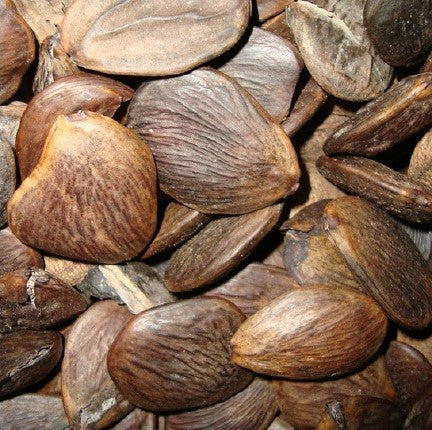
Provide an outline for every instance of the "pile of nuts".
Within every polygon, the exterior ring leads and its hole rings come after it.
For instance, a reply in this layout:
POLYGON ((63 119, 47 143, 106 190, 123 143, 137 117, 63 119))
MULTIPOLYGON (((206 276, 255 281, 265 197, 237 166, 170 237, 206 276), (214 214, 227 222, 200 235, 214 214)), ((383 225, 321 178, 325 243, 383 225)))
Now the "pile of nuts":
POLYGON ((11 429, 276 430, 430 429, 432 425, 432 87, 432 3, 424 0, 145 0, 0 0, 0 429, 11 429))

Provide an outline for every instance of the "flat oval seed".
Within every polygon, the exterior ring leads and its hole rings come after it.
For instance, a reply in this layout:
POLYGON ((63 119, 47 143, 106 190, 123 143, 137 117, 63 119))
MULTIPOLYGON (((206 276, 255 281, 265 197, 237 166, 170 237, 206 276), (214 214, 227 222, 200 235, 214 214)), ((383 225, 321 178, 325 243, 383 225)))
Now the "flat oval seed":
POLYGON ((247 386, 253 378, 252 373, 240 368, 230 361, 229 340, 245 318, 244 314, 234 305, 223 299, 212 297, 202 297, 160 306, 144 312, 132 318, 119 334, 110 349, 108 356, 108 368, 112 378, 123 394, 134 404, 145 409, 161 411, 172 411, 207 406, 224 400, 235 394, 247 386))
POLYGON ((395 221, 384 212, 366 201, 358 197, 342 197, 329 203, 325 209, 324 216, 324 225, 329 234, 332 241, 339 249, 355 274, 363 281, 363 285, 369 293, 382 307, 390 319, 404 327, 414 329, 419 329, 427 326, 432 321, 432 275, 425 261, 411 240, 395 221))
POLYGON ((347 153, 368 156, 379 154, 424 128, 432 122, 432 73, 424 73, 417 75, 409 76, 393 86, 388 91, 357 111, 357 113, 335 130, 325 143, 323 149, 326 154, 341 153, 347 153))
POLYGON ((128 126, 139 133, 150 146, 155 157, 161 189, 179 202, 205 213, 240 214, 263 208, 292 193, 297 189, 300 173, 296 154, 290 141, 279 125, 275 124, 261 106, 235 82, 222 73, 209 69, 201 69, 180 77, 154 81, 143 85, 136 93, 131 103, 129 113, 128 126))
POLYGON ((387 327, 387 320, 380 308, 372 299, 354 290, 347 288, 337 288, 323 285, 296 289, 279 297, 246 320, 237 331, 231 341, 232 351, 232 359, 235 363, 259 373, 275 376, 305 380, 329 377, 349 372, 362 366, 378 349, 386 335, 387 327))
POLYGON ((363 157, 349 156, 328 157, 323 155, 317 161, 317 166, 320 173, 331 182, 348 192, 358 195, 372 202, 391 214, 411 222, 423 222, 427 223, 432 221, 432 190, 413 178, 398 172, 380 163, 363 157))

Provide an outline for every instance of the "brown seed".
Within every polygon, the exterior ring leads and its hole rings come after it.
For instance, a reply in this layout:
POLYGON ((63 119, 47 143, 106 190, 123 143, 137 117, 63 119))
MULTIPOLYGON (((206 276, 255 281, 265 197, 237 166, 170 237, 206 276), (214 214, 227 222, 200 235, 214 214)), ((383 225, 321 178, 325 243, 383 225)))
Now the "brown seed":
POLYGON ((288 24, 293 32, 298 46, 306 66, 313 77, 324 90, 335 96, 346 100, 357 101, 369 100, 384 92, 390 82, 392 75, 392 68, 383 61, 377 54, 369 39, 363 26, 363 0, 340 0, 336 2, 330 0, 314 1, 300 1, 293 1, 287 9, 288 24))
POLYGON ((0 30, 0 55, 1 59, 0 66, 0 103, 2 103, 13 95, 14 95, 21 83, 23 76, 34 59, 35 51, 34 35, 28 25, 18 13, 14 4, 11 0, 0 0, 0 20, 2 24, 0 30))
POLYGON ((240 214, 266 207, 296 190, 300 173, 295 152, 289 139, 278 125, 274 123, 257 102, 235 82, 220 72, 209 69, 200 69, 184 76, 163 80, 153 81, 140 87, 132 100, 129 112, 128 126, 138 132, 150 146, 155 157, 161 189, 167 194, 185 205, 205 213, 240 214))
POLYGON ((281 205, 274 205, 245 215, 224 217, 212 221, 184 245, 174 252, 169 261, 165 274, 165 284, 170 291, 178 292, 189 291, 207 285, 220 279, 234 269, 250 254, 269 231, 274 227, 278 220, 282 209, 281 205))
POLYGON ((32 385, 38 382, 47 375, 55 366, 61 357, 63 348, 61 334, 57 332, 45 331, 21 331, 5 335, 0 338, 0 397, 8 395, 14 392, 32 385))
POLYGON ((331 379, 323 381, 302 382, 279 379, 273 381, 277 401, 281 410, 281 416, 288 422, 292 423, 298 429, 315 429, 318 424, 327 402, 335 399, 342 400, 350 396, 364 395, 382 398, 394 402, 397 396, 383 358, 380 356, 358 372, 342 378, 331 379))
POLYGON ((7 105, 0 106, 0 141, 7 142, 12 149, 16 148, 15 147, 15 141, 16 135, 20 122, 22 116, 27 106, 27 104, 18 101, 14 101, 7 105))
POLYGON ((382 152, 421 130, 432 122, 432 73, 424 73, 417 75, 409 76, 390 88, 386 93, 378 97, 363 107, 353 116, 339 127, 327 140, 323 149, 326 154, 341 153, 347 153, 368 156, 372 156, 382 152))
POLYGON ((25 245, 21 242, 18 239, 11 231, 8 227, 0 230, 0 276, 18 269, 32 267, 44 268, 44 259, 37 251, 25 245))
POLYGON ((429 430, 432 426, 432 388, 430 385, 427 390, 423 392, 420 397, 413 406, 406 419, 404 423, 403 430, 429 430))
POLYGON ((120 330, 132 316, 125 307, 109 300, 99 302, 90 307, 74 324, 67 338, 62 366, 62 393, 65 410, 71 425, 81 428, 103 428, 110 425, 124 416, 134 408, 118 391, 108 373, 106 362, 108 350, 120 330))
POLYGON ((64 17, 64 12, 69 5, 74 0, 13 0, 13 1, 19 12, 24 18, 34 32, 40 45, 48 37, 57 32, 64 17))
POLYGON ((160 306, 144 312, 132 318, 118 335, 108 354, 108 368, 111 376, 122 393, 134 404, 148 410, 171 411, 207 406, 224 400, 235 394, 247 386, 253 378, 252 374, 230 362, 229 340, 245 318, 242 312, 228 301, 214 297, 201 297, 160 306))
POLYGON ((326 412, 315 430, 337 430, 341 429, 360 430, 368 429, 379 430, 398 430, 402 428, 403 418, 401 413, 395 404, 385 399, 366 396, 353 396, 344 398, 342 401, 333 401, 326 404, 326 412))
POLYGON ((420 0, 396 0, 391 1, 381 0, 367 0, 365 3, 363 19, 364 25, 368 34, 383 60, 392 65, 397 66, 408 66, 420 62, 422 58, 432 46, 432 37, 431 14, 430 3, 420 0))
POLYGON ((407 175, 415 180, 420 182, 430 189, 432 186, 432 177, 431 173, 432 165, 432 153, 431 149, 432 145, 432 129, 427 132, 417 144, 412 154, 408 168, 407 175))
POLYGON ((292 0, 256 0, 258 15, 260 21, 264 21, 280 13, 284 10, 286 6, 290 4, 292 0))
POLYGON ((285 10, 284 12, 264 22, 261 27, 265 30, 269 31, 283 38, 297 48, 295 40, 290 28, 287 23, 285 10))
POLYGON ((84 312, 87 307, 86 299, 74 289, 43 270, 38 268, 25 268, 0 276, 0 333, 6 333, 20 329, 40 330, 66 322, 84 312))
POLYGON ((282 38, 260 28, 254 27, 246 43, 239 52, 218 69, 231 77, 252 95, 270 115, 275 121, 280 122, 285 118, 290 107, 295 88, 303 65, 300 55, 294 46, 282 38))
POLYGON ((16 153, 22 180, 29 175, 39 161, 49 132, 59 115, 65 115, 84 110, 99 112, 107 116, 112 116, 123 101, 131 99, 133 92, 129 87, 105 77, 86 74, 78 74, 59 79, 33 98, 24 112, 16 138, 16 153))
POLYGON ((405 415, 407 415, 420 395, 426 391, 429 386, 432 386, 432 365, 418 350, 404 343, 396 341, 392 341, 386 353, 385 357, 388 369, 394 385, 398 393, 398 403, 405 415))
POLYGON ((15 430, 19 429, 32 430, 44 430, 63 429, 67 428, 69 424, 65 414, 60 396, 52 396, 36 394, 24 394, 4 401, 0 402, 0 413, 2 430, 15 430))
POLYGON ((313 116, 324 104, 327 100, 328 96, 326 92, 321 88, 311 76, 309 76, 296 101, 289 115, 282 123, 282 127, 289 137, 294 136, 313 116))
POLYGON ((45 39, 40 46, 38 64, 32 87, 33 93, 36 94, 40 92, 56 80, 63 77, 79 73, 81 71, 65 52, 60 43, 60 37, 59 33, 56 33, 45 39))
POLYGON ((333 157, 321 156, 317 162, 318 169, 321 174, 334 184, 351 193, 356 194, 372 202, 391 214, 411 222, 432 222, 432 189, 425 186, 420 182, 373 160, 362 157, 350 156, 343 156, 333 157))
POLYGON ((210 216, 189 208, 181 204, 174 202, 170 202, 163 213, 161 222, 156 235, 140 258, 145 259, 168 250, 176 247, 182 244, 205 226, 211 220, 210 216))
POLYGON ((90 270, 83 279, 76 287, 88 297, 92 296, 102 300, 107 299, 112 299, 121 304, 125 303, 130 312, 135 314, 159 305, 177 300, 166 288, 161 277, 158 272, 145 264, 140 262, 129 262, 123 265, 99 265, 90 270))
POLYGON ((382 307, 390 319, 403 327, 414 329, 419 329, 428 325, 432 319, 432 275, 426 263, 417 249, 410 239, 397 223, 384 212, 366 201, 358 197, 342 197, 329 203, 325 209, 324 218, 324 227, 328 232, 331 240, 340 250, 351 269, 358 277, 368 292, 382 307))
POLYGON ((114 430, 157 430, 165 427, 158 427, 158 416, 150 412, 143 410, 139 408, 135 408, 135 409, 119 422, 111 428, 114 430))
POLYGON ((231 341, 232 359, 235 363, 259 373, 276 376, 305 380, 330 377, 352 371, 360 367, 376 353, 386 334, 387 328, 387 320, 380 308, 372 299, 352 289, 320 285, 296 289, 278 297, 267 306, 248 318, 237 331, 231 341))
POLYGON ((7 215, 6 212, 6 205, 15 190, 16 182, 16 174, 15 157, 12 149, 6 141, 0 140, 0 227, 6 222, 7 215))
POLYGON ((102 263, 114 263, 130 259, 138 254, 152 238, 156 225, 156 173, 152 155, 148 147, 136 134, 109 118, 97 113, 83 112, 66 116, 59 116, 52 128, 40 161, 35 169, 14 194, 8 205, 8 217, 9 225, 14 234, 26 244, 66 257, 102 263))
POLYGON ((216 430, 267 430, 269 425, 274 418, 278 410, 273 390, 269 381, 256 377, 247 387, 235 395, 224 401, 211 406, 195 410, 167 416, 165 430, 205 430, 209 429, 216 430))
POLYGON ((275 298, 299 286, 284 268, 258 263, 250 263, 242 270, 222 284, 206 292, 205 295, 212 296, 217 296, 228 300, 235 304, 247 316, 249 316, 266 306, 275 298))
POLYGON ((216 57, 234 45, 239 39, 245 30, 249 20, 250 4, 249 0, 226 0, 215 2, 209 0, 161 3, 155 0, 145 2, 145 4, 130 2, 119 4, 114 0, 92 3, 90 6, 86 0, 77 0, 68 8, 61 27, 61 42, 68 54, 82 67, 107 73, 146 76, 160 76, 177 74, 185 72, 216 57))
POLYGON ((74 260, 70 260, 65 258, 57 257, 50 255, 44 255, 45 267, 46 271, 50 273, 54 276, 60 279, 66 283, 73 286, 77 285, 84 277, 91 268, 95 267, 95 265, 82 262, 74 260))
POLYGON ((331 242, 322 225, 322 218, 325 206, 329 203, 330 199, 325 199, 306 206, 281 226, 281 230, 285 230, 284 264, 287 271, 300 285, 327 284, 334 286, 349 287, 362 290, 361 282, 352 272, 340 252, 331 242))

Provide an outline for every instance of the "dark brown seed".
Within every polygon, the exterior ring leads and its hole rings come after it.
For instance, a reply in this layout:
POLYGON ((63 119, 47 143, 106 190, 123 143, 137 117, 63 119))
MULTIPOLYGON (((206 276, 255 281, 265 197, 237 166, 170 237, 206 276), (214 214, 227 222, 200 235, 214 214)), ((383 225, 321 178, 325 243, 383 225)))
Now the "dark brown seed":
POLYGON ((294 37, 287 23, 285 10, 284 12, 270 19, 263 23, 261 27, 265 30, 269 31, 283 38, 287 41, 294 45, 297 49, 294 37))
POLYGON ((275 298, 299 286, 284 268, 258 263, 250 263, 242 270, 225 282, 205 293, 205 295, 212 296, 217 296, 228 300, 235 304, 247 316, 249 316, 266 306, 275 298))
POLYGON ((431 51, 428 56, 426 60, 420 70, 421 73, 431 73, 432 71, 432 51, 431 51))
POLYGON ((135 2, 118 3, 114 0, 92 3, 90 6, 86 0, 77 0, 68 8, 61 26, 61 42, 65 49, 77 64, 86 68, 107 73, 146 76, 161 76, 183 73, 218 56, 236 43, 246 29, 249 20, 250 8, 250 0, 225 0, 216 2, 209 0, 194 0, 186 2, 162 3, 156 0, 148 1, 143 4, 135 2))
POLYGON ((45 90, 33 97, 22 117, 16 138, 16 153, 22 180, 29 175, 39 161, 49 132, 59 115, 65 115, 84 110, 99 112, 107 116, 112 116, 116 111, 122 102, 130 99, 133 93, 129 87, 105 77, 86 74, 79 74, 59 79, 49 86, 45 90))
POLYGON ((74 289, 43 270, 38 268, 25 268, 0 276, 0 333, 6 333, 20 329, 41 330, 70 320, 86 310, 87 304, 85 298, 74 289))
POLYGON ((343 401, 332 401, 326 404, 326 411, 315 430, 338 430, 342 429, 357 430, 400 430, 403 422, 402 414, 395 404, 385 399, 366 396, 354 396, 344 398, 343 401))
POLYGON ((157 210, 156 193, 156 171, 150 149, 135 133, 113 120, 98 113, 83 112, 66 116, 62 115, 58 117, 51 130, 40 161, 29 177, 29 181, 24 181, 8 203, 8 222, 13 233, 23 242, 33 247, 66 257, 102 263, 115 263, 133 258, 151 241, 156 225, 157 210))
POLYGON ((12 149, 6 141, 0 140, 0 228, 6 221, 6 205, 15 190, 16 182, 16 176, 15 157, 12 149))
POLYGON ((155 157, 161 189, 167 194, 185 205, 205 213, 241 214, 263 208, 292 193, 297 189, 300 172, 295 151, 289 139, 279 125, 275 124, 257 102, 235 82, 220 72, 209 69, 201 69, 184 76, 169 79, 153 81, 142 86, 135 95, 130 105, 128 126, 138 132, 150 146, 155 157))
POLYGON ((46 38, 39 47, 39 55, 38 64, 32 87, 33 93, 36 94, 40 92, 56 80, 63 77, 79 73, 81 71, 78 67, 70 58, 66 53, 60 43, 60 37, 59 33, 56 33, 51 36, 46 38))
MULTIPOLYGON (((414 226, 411 224, 399 222, 399 224, 408 235, 416 246, 419 251, 424 259, 428 260, 431 255, 432 247, 432 230, 429 229, 427 225, 421 228, 423 226, 416 225, 414 226)), ((431 263, 428 261, 429 267, 431 263)))
POLYGON ((313 77, 324 90, 335 96, 346 100, 357 101, 369 100, 384 92, 390 82, 392 75, 392 68, 383 61, 376 52, 369 39, 363 26, 363 12, 364 0, 340 0, 336 2, 331 0, 311 1, 300 1, 293 1, 287 9, 288 24, 293 32, 298 46, 306 66, 313 77))
POLYGON ((373 298, 380 304, 390 319, 403 327, 414 329, 419 329, 428 325, 432 319, 432 275, 426 263, 412 241, 396 222, 384 212, 366 201, 358 197, 343 197, 334 200, 327 205, 324 215, 324 227, 328 232, 332 241, 340 250, 353 272, 362 280, 362 284, 373 298))
POLYGON ((379 357, 365 368, 358 372, 343 378, 339 378, 322 381, 305 382, 291 381, 279 379, 273 381, 277 401, 281 410, 281 416, 288 422, 292 423, 298 429, 315 429, 328 402, 335 399, 342 400, 349 396, 366 395, 386 399, 394 402, 397 396, 383 358, 379 357))
POLYGON ((422 353, 416 349, 404 343, 396 341, 392 341, 385 355, 387 365, 392 380, 398 394, 398 404, 405 415, 409 413, 415 402, 425 391, 430 386, 432 386, 432 366, 422 353))
POLYGON ((385 93, 358 110, 356 114, 338 128, 327 140, 323 149, 326 154, 341 153, 348 153, 367 156, 372 156, 380 153, 421 130, 432 122, 432 73, 425 73, 417 75, 409 76, 393 86, 385 93))
POLYGON ((388 63, 395 66, 408 66, 420 62, 422 58, 432 46, 432 30, 431 21, 432 15, 430 2, 422 0, 367 0, 365 3, 363 20, 367 33, 378 51, 382 59, 388 63))
POLYGON ((429 188, 432 188, 432 173, 431 175, 432 167, 432 129, 427 132, 417 144, 412 154, 408 168, 407 175, 415 180, 420 182, 429 188))
POLYGON ((20 13, 32 29, 40 45, 47 38, 56 32, 57 32, 64 17, 64 12, 72 1, 72 0, 12 0, 20 13))
POLYGON ((246 43, 235 56, 218 69, 234 79, 256 99, 275 121, 281 122, 287 115, 298 79, 303 66, 303 62, 296 48, 282 38, 260 28, 254 27, 246 43))
POLYGON ((62 336, 59 332, 43 331, 20 331, 0 337, 0 396, 2 397, 37 383, 51 371, 60 359, 63 349, 62 340, 62 336))
POLYGON ((182 244, 205 226, 211 220, 210 216, 189 208, 181 204, 174 202, 170 202, 164 211, 160 225, 156 235, 140 258, 145 259, 168 250, 176 247, 182 244))
POLYGON ((0 140, 8 143, 11 148, 15 149, 15 141, 16 135, 20 122, 22 116, 27 106, 24 102, 14 101, 8 105, 0 106, 0 140))
POLYGON ((290 4, 292 0, 256 0, 256 4, 258 13, 259 20, 264 21, 280 13, 284 10, 286 6, 290 4))
POLYGON ((430 386, 421 396, 416 402, 413 406, 406 419, 403 428, 405 430, 428 430, 432 428, 432 387, 430 386))
POLYGON ((202 297, 165 305, 146 311, 132 318, 118 335, 108 354, 108 368, 111 376, 122 393, 134 404, 148 410, 171 411, 207 406, 227 399, 247 386, 253 378, 252 373, 240 368, 230 361, 229 340, 245 318, 244 314, 235 306, 226 300, 214 297, 202 297))
POLYGON ((330 286, 321 285, 296 289, 277 298, 268 305, 247 319, 237 331, 231 341, 232 353, 232 360, 239 365, 260 373, 275 376, 305 380, 330 377, 352 371, 360 367, 377 352, 386 334, 387 328, 387 319, 377 304, 367 296, 349 288, 337 288, 330 286))
POLYGON ((282 127, 288 136, 292 137, 302 128, 304 124, 308 122, 312 117, 327 100, 328 96, 326 92, 321 88, 310 75, 306 83, 302 89, 289 115, 282 123, 282 127))
POLYGON ((300 285, 323 284, 342 287, 349 287, 362 290, 361 282, 352 272, 340 252, 331 242, 322 225, 322 218, 325 206, 331 201, 326 198, 305 207, 281 226, 281 229, 286 230, 285 237, 284 262, 287 271, 300 285))
POLYGON ((351 193, 356 194, 372 202, 391 214, 411 222, 423 222, 427 223, 432 221, 432 188, 428 188, 419 181, 404 174, 398 172, 380 163, 363 157, 351 156, 337 156, 333 157, 321 156, 317 162, 318 169, 321 174, 334 184, 351 193))
POLYGON ((176 299, 166 288, 158 272, 145 264, 140 262, 130 262, 123 265, 100 265, 90 270, 84 278, 77 286, 79 290, 86 294, 87 297, 95 297, 102 300, 107 299, 112 299, 121 304, 125 303, 130 312, 135 314, 151 308, 155 306, 174 301, 176 299))
POLYGON ((65 410, 71 425, 78 428, 103 428, 110 425, 124 416, 134 408, 118 391, 108 373, 106 362, 108 350, 120 330, 132 316, 125 307, 109 300, 99 302, 90 307, 74 324, 67 338, 62 366, 62 394, 65 410))
POLYGON ((15 430, 19 429, 26 430, 43 430, 66 429, 69 425, 68 421, 64 412, 62 401, 60 396, 52 396, 36 394, 25 394, 0 402, 0 408, 1 426, 2 430, 15 430))
POLYGON ((246 388, 223 402, 208 407, 195 410, 174 415, 169 415, 166 420, 165 430, 206 430, 210 429, 215 430, 267 430, 269 425, 274 418, 278 410, 273 390, 270 383, 266 380, 257 377, 246 388))
POLYGON ((224 217, 212 221, 197 234, 171 255, 165 274, 165 283, 168 289, 175 292, 187 291, 207 285, 218 280, 227 274, 240 264, 256 247, 263 238, 273 229, 279 218, 282 209, 282 205, 275 205, 245 215, 224 217))
POLYGON ((432 341, 431 330, 432 329, 428 328, 420 332, 409 332, 398 330, 397 335, 397 341, 402 342, 411 346, 423 354, 428 361, 432 364, 432 341))
POLYGON ((33 267, 44 268, 44 259, 37 251, 25 245, 12 233, 8 227, 0 230, 0 276, 13 271, 23 268, 33 267))
POLYGON ((0 55, 1 59, 0 66, 0 103, 2 103, 14 95, 21 83, 23 76, 34 59, 35 51, 35 45, 33 33, 28 25, 18 13, 14 4, 11 0, 0 0, 0 20, 2 24, 0 28, 0 55))

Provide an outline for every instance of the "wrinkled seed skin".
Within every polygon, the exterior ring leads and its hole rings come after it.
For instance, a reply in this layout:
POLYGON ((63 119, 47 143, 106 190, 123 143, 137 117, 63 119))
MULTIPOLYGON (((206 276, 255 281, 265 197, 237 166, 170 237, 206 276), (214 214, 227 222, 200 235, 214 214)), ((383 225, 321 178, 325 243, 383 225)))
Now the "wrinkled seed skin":
POLYGON ((21 241, 33 247, 42 249, 50 253, 74 259, 103 263, 116 263, 133 258, 150 242, 156 227, 157 208, 156 193, 156 170, 151 152, 144 142, 133 132, 109 118, 97 113, 82 112, 68 116, 59 116, 52 128, 40 160, 36 168, 13 195, 8 204, 8 219, 11 230, 21 241))
POLYGON ((112 378, 122 393, 134 404, 147 410, 164 411, 173 411, 207 406, 224 400, 235 394, 247 386, 253 378, 252 374, 230 362, 229 340, 245 318, 244 314, 231 303, 223 299, 212 297, 201 297, 156 307, 133 317, 116 338, 108 354, 108 369, 112 378))
POLYGON ((0 228, 5 223, 7 218, 6 207, 8 201, 12 195, 15 189, 17 180, 16 179, 16 169, 14 152, 6 140, 0 140, 0 228))
POLYGON ((343 153, 361 155, 369 157, 379 154, 424 128, 432 122, 432 73, 423 73, 416 75, 409 76, 393 86, 385 93, 358 110, 357 113, 335 130, 325 143, 323 149, 326 154, 343 153))
POLYGON ((379 307, 372 299, 352 289, 321 285, 300 288, 282 295, 246 320, 237 331, 231 341, 232 353, 232 360, 239 365, 259 373, 274 376, 305 380, 331 377, 352 371, 360 367, 375 354, 385 337, 387 330, 387 319, 379 307))
POLYGON ((324 216, 324 227, 333 243, 338 247, 353 272, 358 276, 366 290, 381 306, 390 319, 403 327, 416 330, 426 327, 432 321, 432 275, 425 261, 409 237, 393 219, 380 209, 360 197, 350 197, 337 198, 326 206, 324 216))
POLYGON ((125 85, 106 77, 83 73, 60 78, 31 99, 22 117, 16 138, 16 152, 21 179, 24 180, 36 166, 41 156, 49 132, 59 115, 68 115, 83 110, 97 112, 107 116, 112 116, 123 101, 129 100, 133 94, 133 90, 125 85))
POLYGON ((242 214, 266 207, 297 190, 300 173, 297 157, 291 142, 279 125, 275 124, 259 104, 233 80, 222 73, 206 67, 179 77, 149 82, 138 89, 131 102, 127 125, 141 135, 152 150, 155 158, 161 189, 180 203, 204 213, 232 214, 242 214))

